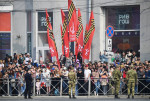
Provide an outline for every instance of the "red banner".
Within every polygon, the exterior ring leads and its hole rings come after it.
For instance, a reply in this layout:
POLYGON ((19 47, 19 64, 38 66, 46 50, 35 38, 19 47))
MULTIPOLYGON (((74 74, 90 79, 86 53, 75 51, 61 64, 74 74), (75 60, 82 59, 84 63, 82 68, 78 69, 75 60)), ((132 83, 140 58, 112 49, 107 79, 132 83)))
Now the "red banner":
POLYGON ((67 20, 67 19, 64 12, 61 10, 62 20, 63 25, 62 34, 63 46, 65 47, 63 47, 65 50, 65 56, 68 57, 69 57, 69 44, 68 33, 67 20))
POLYGON ((76 43, 75 55, 77 56, 78 52, 81 52, 82 54, 83 46, 83 27, 82 22, 80 9, 78 9, 78 19, 77 23, 78 29, 76 35, 76 40, 77 38, 76 43))
POLYGON ((88 31, 89 32, 85 33, 84 44, 83 54, 83 58, 89 60, 90 50, 92 42, 93 37, 94 35, 95 29, 95 25, 93 12, 92 10, 89 23, 88 31))
POLYGON ((77 25, 77 20, 76 13, 76 9, 74 5, 72 0, 68 0, 68 11, 69 11, 68 15, 69 29, 69 41, 72 42, 76 41, 76 37, 77 25))
POLYGON ((46 14, 47 28, 47 35, 48 41, 50 52, 52 57, 56 56, 58 67, 59 65, 59 70, 60 68, 60 62, 59 62, 57 49, 54 36, 51 24, 49 18, 49 16, 46 9, 46 14))

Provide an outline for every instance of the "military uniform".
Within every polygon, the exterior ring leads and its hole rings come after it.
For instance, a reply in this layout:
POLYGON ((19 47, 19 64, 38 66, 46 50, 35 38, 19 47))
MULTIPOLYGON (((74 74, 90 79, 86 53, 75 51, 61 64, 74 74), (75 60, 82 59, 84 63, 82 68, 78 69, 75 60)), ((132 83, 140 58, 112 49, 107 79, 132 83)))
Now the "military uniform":
POLYGON ((127 87, 128 85, 128 98, 130 98, 130 87, 132 90, 132 98, 134 98, 134 95, 135 83, 137 83, 137 74, 135 70, 133 70, 133 66, 131 66, 131 71, 130 69, 127 73, 126 79, 127 77, 128 82, 127 87))
POLYGON ((114 92, 115 98, 119 98, 118 95, 119 94, 120 82, 121 73, 119 69, 118 71, 119 66, 117 65, 115 70, 114 70, 112 74, 114 82, 115 87, 115 91, 114 92))
POLYGON ((71 87, 72 89, 72 94, 74 99, 75 97, 75 87, 76 83, 75 85, 76 81, 76 74, 73 70, 74 68, 72 66, 71 70, 72 69, 68 74, 69 84, 69 93, 68 91, 69 95, 69 98, 71 98, 71 87))

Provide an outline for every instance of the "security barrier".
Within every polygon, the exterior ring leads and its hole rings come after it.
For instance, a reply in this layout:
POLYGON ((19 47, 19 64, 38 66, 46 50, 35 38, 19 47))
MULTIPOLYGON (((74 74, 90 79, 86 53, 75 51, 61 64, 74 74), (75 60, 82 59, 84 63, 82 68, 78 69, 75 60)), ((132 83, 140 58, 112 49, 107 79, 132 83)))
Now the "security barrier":
MULTIPOLYGON (((35 77, 32 82, 31 89, 32 87, 31 91, 33 96, 64 96, 68 95, 68 79, 66 78, 41 78, 39 82, 35 77)), ((112 84, 112 79, 110 78, 105 79, 97 78, 88 78, 90 79, 86 81, 83 79, 77 79, 76 84, 76 96, 89 96, 108 95, 112 95, 114 94, 115 86, 116 85, 112 84)), ((6 79, 0 79, 0 96, 21 96, 24 94, 25 88, 26 86, 24 80, 23 82, 23 78, 16 79, 10 78, 6 79)), ((135 86, 135 94, 142 95, 150 95, 150 79, 140 78, 138 78, 138 82, 135 86)), ((120 82, 120 89, 119 94, 122 95, 127 95, 127 80, 125 79, 121 79, 120 82)))

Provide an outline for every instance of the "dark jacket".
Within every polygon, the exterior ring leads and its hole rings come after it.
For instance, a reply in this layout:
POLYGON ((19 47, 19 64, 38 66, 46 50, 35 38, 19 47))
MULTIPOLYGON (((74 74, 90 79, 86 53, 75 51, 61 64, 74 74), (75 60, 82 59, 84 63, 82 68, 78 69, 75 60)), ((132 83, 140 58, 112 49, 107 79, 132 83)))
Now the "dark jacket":
POLYGON ((26 85, 30 85, 31 87, 32 82, 32 78, 31 74, 27 73, 26 72, 25 77, 26 85))

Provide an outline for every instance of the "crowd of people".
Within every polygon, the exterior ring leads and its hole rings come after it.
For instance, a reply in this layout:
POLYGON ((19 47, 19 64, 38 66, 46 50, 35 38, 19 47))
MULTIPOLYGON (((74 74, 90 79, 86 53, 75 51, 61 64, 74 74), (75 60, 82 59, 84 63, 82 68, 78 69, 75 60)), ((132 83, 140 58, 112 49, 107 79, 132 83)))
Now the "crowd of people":
POLYGON ((62 93, 64 94, 68 94, 68 74, 71 70, 71 67, 73 67, 77 77, 76 90, 76 95, 86 95, 88 92, 89 86, 89 82, 91 87, 91 91, 96 97, 100 94, 104 94, 105 95, 109 93, 113 94, 113 88, 114 88, 112 82, 111 84, 112 73, 116 67, 116 65, 120 65, 121 77, 120 87, 122 90, 122 92, 126 92, 127 85, 126 74, 132 64, 134 67, 134 69, 137 73, 139 80, 135 87, 135 93, 146 93, 148 94, 150 90, 150 84, 149 86, 150 80, 150 61, 146 60, 142 63, 140 60, 139 54, 138 56, 135 51, 128 51, 127 53, 123 52, 116 52, 111 58, 111 62, 112 63, 108 64, 108 58, 107 53, 105 50, 103 54, 102 55, 100 51, 99 58, 99 60, 92 62, 84 63, 83 59, 82 58, 82 53, 79 53, 78 56, 73 55, 73 52, 70 52, 70 57, 68 58, 62 55, 60 57, 60 68, 58 67, 57 62, 53 62, 49 61, 50 62, 45 63, 41 59, 39 62, 35 60, 33 61, 29 53, 21 54, 17 54, 15 53, 13 57, 6 54, 6 58, 2 60, 0 60, 0 95, 22 95, 24 92, 26 87, 25 85, 25 81, 24 77, 27 72, 27 71, 32 75, 33 81, 30 82, 36 82, 32 86, 33 89, 35 85, 35 89, 36 95, 46 94, 49 95, 56 95, 56 96, 60 94, 60 82, 61 78, 63 79, 62 86, 62 93), (144 85, 147 85, 146 89, 144 85), (112 88, 111 90, 107 90, 111 88, 112 88), (90 82, 89 81, 90 78, 90 82))

